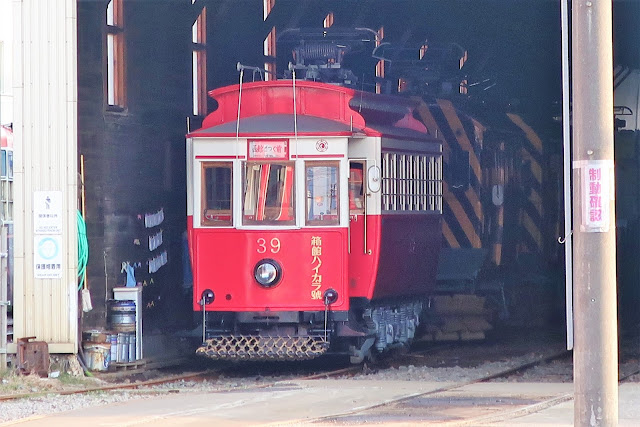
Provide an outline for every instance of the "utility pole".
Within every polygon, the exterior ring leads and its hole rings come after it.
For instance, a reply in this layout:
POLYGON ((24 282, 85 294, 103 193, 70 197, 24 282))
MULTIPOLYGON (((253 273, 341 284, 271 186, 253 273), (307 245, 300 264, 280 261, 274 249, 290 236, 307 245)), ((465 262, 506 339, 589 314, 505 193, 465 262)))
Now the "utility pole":
POLYGON ((612 0, 572 0, 572 53, 573 195, 573 217, 574 261, 573 265, 575 325, 574 370, 574 426, 616 426, 618 422, 618 356, 616 302, 616 250, 614 194, 613 85, 612 0))

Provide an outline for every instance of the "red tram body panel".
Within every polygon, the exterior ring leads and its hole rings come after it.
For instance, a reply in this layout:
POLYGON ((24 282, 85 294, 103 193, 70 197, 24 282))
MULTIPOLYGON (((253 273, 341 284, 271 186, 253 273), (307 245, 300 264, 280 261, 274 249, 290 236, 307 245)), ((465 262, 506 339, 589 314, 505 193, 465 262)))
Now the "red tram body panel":
POLYGON ((395 297, 431 294, 435 286, 435 280, 440 246, 441 226, 439 218, 432 215, 381 215, 379 260, 376 281, 373 298, 395 297))
MULTIPOLYGON (((295 310, 325 310, 321 298, 313 299, 311 295, 316 289, 313 280, 317 264, 322 262, 316 273, 321 274, 323 287, 330 287, 338 291, 338 300, 331 305, 334 310, 348 310, 347 273, 347 260, 344 255, 347 249, 347 234, 345 229, 316 230, 268 231, 257 230, 243 231, 226 229, 222 230, 202 230, 194 233, 193 246, 197 254, 207 254, 207 257, 195 257, 194 269, 196 286, 215 286, 217 297, 206 310, 225 311, 254 311, 261 312, 295 310), (254 285, 253 268, 264 257, 278 261, 283 273, 280 282, 272 288, 263 288, 254 285), (315 257, 311 255, 314 247, 321 249, 321 254, 315 257)), ((200 310, 200 302, 194 301, 194 310, 200 310)))

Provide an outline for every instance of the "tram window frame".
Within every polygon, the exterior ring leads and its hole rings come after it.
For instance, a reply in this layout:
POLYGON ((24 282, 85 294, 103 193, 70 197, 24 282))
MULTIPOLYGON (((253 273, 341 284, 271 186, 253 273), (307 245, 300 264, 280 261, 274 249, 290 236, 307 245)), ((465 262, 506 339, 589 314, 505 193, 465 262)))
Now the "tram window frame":
POLYGON ((296 225, 296 203, 295 162, 291 161, 248 161, 243 163, 243 173, 242 180, 243 184, 242 213, 242 225, 247 226, 265 225, 272 226, 291 226, 296 225), (264 171, 263 166, 269 166, 267 181, 264 188, 266 194, 261 194, 260 174, 264 171), (287 175, 290 180, 290 186, 288 190, 288 206, 283 206, 287 190, 287 175), (260 169, 252 169, 252 177, 248 176, 249 167, 253 168, 258 165, 260 169), (271 169, 274 165, 282 167, 274 174, 271 169), (263 201, 262 212, 258 212, 262 206, 259 205, 261 196, 263 201))
POLYGON ((349 195, 349 211, 350 215, 365 214, 365 189, 366 181, 365 176, 366 172, 365 167, 365 161, 349 160, 349 179, 348 183, 349 195), (356 176, 358 172, 360 176, 356 176))
POLYGON ((383 211, 399 211, 408 212, 413 211, 442 213, 442 199, 443 195, 442 184, 442 155, 416 154, 400 154, 392 152, 383 152, 382 157, 382 185, 381 206, 383 211))
POLYGON ((220 227, 231 226, 233 221, 233 162, 202 162, 201 187, 201 210, 202 214, 201 223, 202 226, 215 226, 220 227), (229 174, 222 178, 222 184, 218 184, 216 180, 210 183, 208 172, 215 169, 227 170, 229 174), (217 202, 209 198, 210 191, 215 190, 214 198, 218 196, 218 192, 223 191, 226 186, 228 194, 221 193, 221 197, 217 197, 217 202), (222 202, 228 204, 228 208, 223 208, 211 206, 215 203, 222 202))
POLYGON ((305 225, 310 226, 336 226, 340 224, 340 162, 338 161, 306 161, 305 164, 305 225), (333 201, 335 201, 335 213, 327 214, 320 214, 320 218, 315 218, 310 219, 311 208, 317 196, 311 193, 310 187, 309 172, 312 168, 323 168, 334 168, 335 170, 332 175, 332 180, 330 187, 334 187, 330 190, 329 198, 333 200, 329 202, 329 209, 333 210, 331 207, 333 201), (335 183, 333 180, 335 176, 335 183))

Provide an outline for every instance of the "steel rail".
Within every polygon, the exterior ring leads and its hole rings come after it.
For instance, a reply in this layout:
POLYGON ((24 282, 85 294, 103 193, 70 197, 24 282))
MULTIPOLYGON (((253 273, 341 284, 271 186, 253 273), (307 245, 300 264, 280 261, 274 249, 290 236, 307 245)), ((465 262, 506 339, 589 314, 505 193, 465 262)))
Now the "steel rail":
MULTIPOLYGON (((460 421, 444 422, 439 425, 446 427, 473 426, 506 421, 532 414, 540 411, 574 399, 573 391, 556 395, 530 405, 505 411, 500 411, 496 413, 475 417, 460 421)), ((620 376, 618 383, 623 383, 629 378, 640 373, 639 369, 625 375, 620 376)))
MULTIPOLYGON (((375 409, 410 400, 415 398, 438 394, 458 389, 469 385, 476 384, 511 375, 516 372, 531 368, 540 364, 549 362, 566 356, 570 352, 564 349, 563 351, 544 356, 532 361, 501 371, 474 379, 448 385, 424 392, 418 392, 412 393, 362 408, 337 414, 335 414, 303 420, 299 419, 271 424, 267 424, 263 427, 272 426, 293 425, 297 425, 301 423, 313 423, 339 419, 343 417, 359 414, 375 409)), ((449 425, 444 422, 443 425, 449 425)))
POLYGON ((218 371, 205 371, 150 380, 125 384, 112 384, 103 386, 69 390, 51 390, 17 394, 5 395, 0 395, 0 401, 6 401, 51 395, 63 395, 84 394, 94 392, 133 389, 166 383, 173 382, 196 377, 218 373, 218 371))
MULTIPOLYGON (((225 373, 227 369, 213 370, 209 370, 194 372, 188 374, 176 375, 144 381, 125 384, 111 384, 103 386, 69 390, 52 390, 6 395, 0 395, 0 401, 7 401, 45 396, 84 394, 96 392, 125 390, 134 389, 141 389, 147 387, 202 377, 219 376, 225 373)), ((293 377, 247 387, 245 389, 260 389, 272 387, 283 381, 300 380, 309 380, 323 378, 328 378, 351 373, 355 373, 361 370, 362 366, 354 366, 300 377, 293 376, 293 377)), ((218 390, 212 390, 211 393, 226 392, 233 389, 233 387, 228 387, 218 390)), ((175 392, 175 390, 150 390, 151 392, 159 394, 171 392, 175 392)))

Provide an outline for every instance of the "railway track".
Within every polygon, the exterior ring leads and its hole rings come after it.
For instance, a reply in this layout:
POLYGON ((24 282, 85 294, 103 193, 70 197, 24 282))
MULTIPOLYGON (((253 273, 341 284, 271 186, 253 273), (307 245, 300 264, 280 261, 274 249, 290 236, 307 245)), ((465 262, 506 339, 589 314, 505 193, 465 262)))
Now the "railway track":
MULTIPOLYGON (((374 405, 343 413, 303 420, 292 420, 286 423, 277 422, 277 425, 296 425, 302 423, 318 423, 327 422, 339 424, 340 419, 366 413, 370 411, 377 410, 387 406, 396 405, 413 399, 439 395, 464 388, 468 386, 506 377, 542 364, 566 357, 570 353, 565 350, 540 357, 534 360, 496 372, 469 380, 447 385, 428 391, 409 394, 374 405)), ((448 427, 459 426, 478 425, 483 423, 496 422, 518 417, 544 409, 573 399, 573 393, 564 393, 514 410, 471 418, 460 421, 437 423, 448 427)))
MULTIPOLYGON (((343 378, 363 372, 363 366, 350 366, 343 368, 309 373, 307 366, 306 371, 285 376, 259 384, 251 384, 251 380, 243 385, 234 380, 241 378, 252 378, 260 367, 249 369, 245 372, 238 369, 238 365, 216 369, 211 369, 126 384, 111 384, 100 387, 91 387, 80 390, 28 393, 10 396, 0 396, 0 401, 37 397, 44 395, 65 395, 98 392, 111 392, 135 389, 140 396, 160 396, 171 393, 198 391, 215 394, 238 390, 247 391, 262 389, 278 389, 293 382, 306 380, 310 381, 336 377, 343 378), (199 389, 191 387, 193 383, 216 379, 223 377, 229 380, 229 385, 221 384, 214 389, 199 389), (168 388, 158 389, 153 386, 168 384, 168 388), (232 372, 236 377, 228 377, 232 372)), ((382 413, 392 413, 391 406, 396 412, 402 408, 422 406, 420 410, 431 411, 430 402, 457 401, 462 396, 469 400, 476 398, 467 387, 524 372, 531 368, 568 356, 566 351, 549 354, 494 372, 451 384, 445 384, 432 390, 412 393, 368 406, 361 406, 357 409, 310 419, 281 421, 273 425, 295 425, 299 423, 323 423, 340 424, 354 418, 366 418, 382 413)), ((439 421, 440 425, 455 426, 483 425, 504 422, 536 412, 572 400, 572 393, 564 392, 546 396, 522 399, 515 398, 511 406, 505 410, 505 404, 490 408, 491 414, 481 410, 482 400, 475 404, 477 416, 468 407, 458 406, 464 411, 465 420, 439 421)), ((621 382, 638 373, 638 369, 622 377, 621 382)), ((371 376, 375 382, 377 377, 371 376)), ((387 374, 383 372, 382 377, 387 374)))
MULTIPOLYGON (((0 395, 0 402, 13 400, 33 398, 50 395, 57 395, 66 396, 68 395, 131 390, 136 390, 141 391, 145 389, 151 393, 160 394, 174 392, 176 390, 168 389, 164 390, 156 389, 150 389, 151 387, 166 384, 188 381, 200 382, 206 380, 214 380, 223 377, 231 372, 231 368, 223 368, 219 369, 208 369, 196 372, 192 372, 184 374, 172 375, 150 380, 131 382, 133 383, 122 383, 68 390, 52 390, 6 395, 0 395)), ((245 387, 246 390, 269 388, 283 381, 300 380, 309 380, 354 374, 362 370, 362 366, 350 366, 350 367, 305 375, 282 378, 277 380, 245 387)), ((234 388, 232 387, 222 387, 219 389, 209 391, 212 393, 225 392, 234 388)))
MULTIPOLYGON (((470 418, 463 421, 450 422, 441 424, 442 426, 451 427, 473 426, 493 423, 502 422, 529 415, 565 402, 573 400, 573 392, 568 393, 562 393, 557 395, 523 407, 505 411, 501 411, 497 413, 470 418)), ((623 383, 629 378, 640 373, 640 369, 624 375, 619 379, 619 383, 623 383)))
MULTIPOLYGON (((139 381, 114 383, 99 386, 65 390, 47 390, 5 395, 0 395, 0 402, 38 397, 50 395, 58 395, 62 396, 101 392, 112 392, 130 390, 144 390, 148 392, 160 394, 168 392, 176 392, 170 390, 150 389, 155 386, 186 381, 201 382, 207 380, 214 380, 224 377, 238 377, 239 374, 248 377, 265 375, 261 373, 255 373, 249 366, 256 366, 248 363, 245 368, 248 372, 239 371, 236 364, 215 369, 204 369, 181 374, 164 376, 155 379, 139 381)), ((397 367, 409 359, 415 366, 427 365, 432 358, 438 356, 438 352, 452 348, 451 344, 442 344, 425 349, 402 354, 395 358, 385 359, 373 364, 355 365, 337 369, 324 370, 316 368, 314 373, 310 374, 305 373, 297 374, 261 384, 245 386, 247 390, 273 387, 278 383, 283 381, 300 380, 325 379, 340 376, 348 376, 360 373, 370 373, 393 366, 397 367)), ((542 360, 511 368, 508 372, 514 372, 542 363, 542 360)), ((222 387, 210 392, 223 392, 228 391, 234 387, 222 387)), ((138 371, 131 371, 132 375, 140 374, 138 371)), ((499 373, 496 377, 507 374, 499 373)), ((108 373, 105 377, 111 378, 108 373)), ((485 381, 491 379, 485 377, 485 381)))

